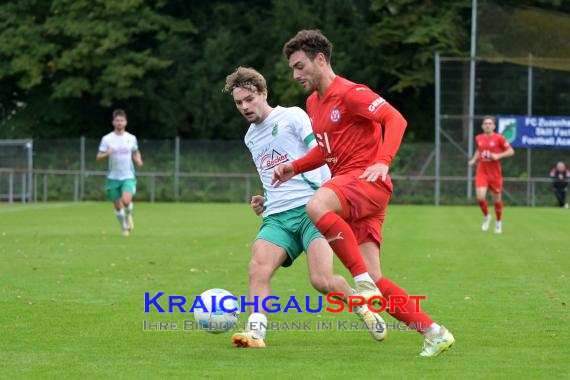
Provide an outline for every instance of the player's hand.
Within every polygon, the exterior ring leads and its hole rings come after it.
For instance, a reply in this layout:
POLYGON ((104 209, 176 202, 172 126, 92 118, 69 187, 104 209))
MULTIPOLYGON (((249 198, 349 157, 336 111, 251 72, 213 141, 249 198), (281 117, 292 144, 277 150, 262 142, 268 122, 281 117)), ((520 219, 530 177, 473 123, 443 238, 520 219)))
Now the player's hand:
POLYGON ((476 162, 477 161, 472 159, 468 161, 468 165, 471 166, 475 165, 476 162))
POLYGON ((254 195, 255 196, 252 196, 251 202, 250 204, 252 208, 256 215, 260 216, 263 212, 264 206, 264 197, 260 195, 254 195))
POLYGON ((140 167, 143 166, 143 160, 141 159, 135 159, 135 161, 136 165, 140 167))
POLYGON ((496 153, 490 153, 489 156, 491 160, 499 160, 500 158, 498 154, 496 153))
POLYGON ((365 179, 369 182, 374 182, 380 178, 381 178, 382 182, 386 180, 389 169, 389 166, 383 163, 377 163, 367 168, 359 178, 361 179, 365 179))
POLYGON ((106 152, 107 157, 110 157, 113 153, 113 151, 111 147, 109 147, 106 152))
POLYGON ((276 188, 293 177, 295 175, 293 167, 291 163, 285 163, 281 164, 274 168, 271 184, 276 188))

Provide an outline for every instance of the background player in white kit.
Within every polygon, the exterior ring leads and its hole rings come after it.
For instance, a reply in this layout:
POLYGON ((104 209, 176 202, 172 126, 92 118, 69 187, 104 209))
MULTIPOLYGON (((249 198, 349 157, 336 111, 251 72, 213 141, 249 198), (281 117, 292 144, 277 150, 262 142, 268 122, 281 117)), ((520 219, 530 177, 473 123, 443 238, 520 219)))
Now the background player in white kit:
POLYGON ((113 112, 113 121, 114 131, 104 136, 101 141, 96 158, 100 160, 108 159, 108 173, 105 187, 108 199, 114 203, 115 213, 121 227, 123 236, 128 236, 130 231, 134 228, 134 224, 132 214, 133 206, 132 199, 136 191, 136 180, 133 160, 140 167, 143 163, 137 140, 135 136, 125 131, 127 124, 127 118, 126 114, 123 110, 119 109, 113 112))
MULTIPOLYGON (((322 183, 330 178, 330 172, 326 166, 294 177, 288 182, 277 188, 271 185, 273 168, 279 164, 302 157, 316 145, 309 118, 303 110, 297 107, 271 107, 267 101, 268 93, 265 78, 254 69, 239 67, 235 72, 227 76, 224 91, 232 95, 237 109, 251 124, 243 140, 251 153, 264 189, 264 196, 253 196, 251 205, 255 212, 263 215, 263 223, 252 247, 252 256, 249 266, 249 300, 258 295, 260 301, 271 294, 270 280, 274 272, 281 266, 288 267, 304 251, 306 251, 311 283, 320 293, 339 292, 351 296, 353 292, 343 276, 333 274, 333 252, 329 245, 307 216, 305 206, 314 192, 322 183)), ((265 347, 265 339, 267 319, 260 305, 259 312, 251 312, 248 321, 250 330, 232 335, 232 344, 236 347, 265 347)), ((385 335, 384 321, 366 308, 362 308, 356 313, 371 329, 372 336, 377 340, 382 340, 385 335)))

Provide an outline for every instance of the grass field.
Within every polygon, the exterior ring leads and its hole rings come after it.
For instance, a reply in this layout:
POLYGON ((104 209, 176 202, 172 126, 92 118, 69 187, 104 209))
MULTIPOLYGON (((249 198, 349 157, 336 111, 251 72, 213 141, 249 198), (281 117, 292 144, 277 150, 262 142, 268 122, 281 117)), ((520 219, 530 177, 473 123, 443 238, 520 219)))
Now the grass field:
MULTIPOLYGON (((384 229, 383 272, 413 294, 427 294, 424 309, 453 332, 457 340, 453 350, 437 358, 419 358, 422 339, 416 332, 391 331, 386 341, 375 343, 366 332, 269 331, 266 350, 238 350, 230 347, 230 333, 217 335, 194 331, 143 331, 143 321, 181 321, 194 318, 191 314, 143 314, 144 292, 183 295, 190 299, 208 288, 222 287, 239 296, 247 293, 247 267, 251 242, 260 222, 245 204, 137 204, 135 211, 136 230, 128 239, 121 236, 110 204, 100 203, 0 206, 0 378, 158 378, 177 377, 190 379, 371 378, 567 378, 570 358, 570 238, 570 211, 551 208, 506 208, 503 236, 480 232, 480 213, 476 207, 449 207, 391 206, 384 229)), ((305 257, 290 268, 278 270, 273 282, 273 294, 286 298, 291 294, 317 296, 308 281, 305 257)), ((273 314, 270 320, 312 322, 354 318, 346 314, 340 316, 324 312, 320 314, 273 314)), ((349 274, 336 262, 339 274, 349 274)))

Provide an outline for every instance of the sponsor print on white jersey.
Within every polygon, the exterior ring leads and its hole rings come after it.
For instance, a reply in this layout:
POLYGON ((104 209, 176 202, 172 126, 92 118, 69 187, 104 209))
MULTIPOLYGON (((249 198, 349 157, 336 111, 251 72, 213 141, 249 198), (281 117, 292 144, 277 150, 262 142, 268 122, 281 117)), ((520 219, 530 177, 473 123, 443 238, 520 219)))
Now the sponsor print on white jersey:
POLYGON ((277 106, 261 124, 251 124, 245 136, 244 141, 249 150, 263 185, 265 198, 265 208, 263 217, 292 209, 306 204, 316 189, 322 185, 326 180, 330 179, 330 172, 326 165, 320 168, 294 177, 276 189, 271 183, 273 168, 280 164, 293 161, 306 155, 316 144, 308 115, 301 109, 297 107, 288 108, 277 106))
POLYGON ((125 131, 120 136, 113 131, 103 137, 99 146, 99 152, 106 153, 110 147, 111 148, 112 153, 108 160, 108 174, 106 178, 120 180, 135 178, 135 172, 132 157, 133 152, 138 151, 138 143, 135 136, 125 131))

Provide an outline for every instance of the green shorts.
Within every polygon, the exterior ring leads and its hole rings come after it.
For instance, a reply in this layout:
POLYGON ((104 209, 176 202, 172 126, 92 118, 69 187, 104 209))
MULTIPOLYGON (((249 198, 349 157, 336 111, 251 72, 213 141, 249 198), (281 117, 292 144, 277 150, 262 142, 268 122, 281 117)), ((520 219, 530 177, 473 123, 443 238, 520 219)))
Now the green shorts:
POLYGON ((316 238, 322 238, 323 236, 317 229, 306 214, 305 206, 301 206, 296 208, 276 214, 270 215, 264 218, 262 225, 256 239, 263 239, 283 248, 286 252, 288 257, 282 265, 284 267, 289 267, 298 256, 304 251, 306 251, 311 242, 316 238))
POLYGON ((113 179, 107 179, 105 187, 107 198, 112 201, 115 201, 121 198, 123 192, 131 193, 132 195, 136 195, 136 183, 137 183, 136 179, 132 178, 132 179, 119 180, 113 179))

